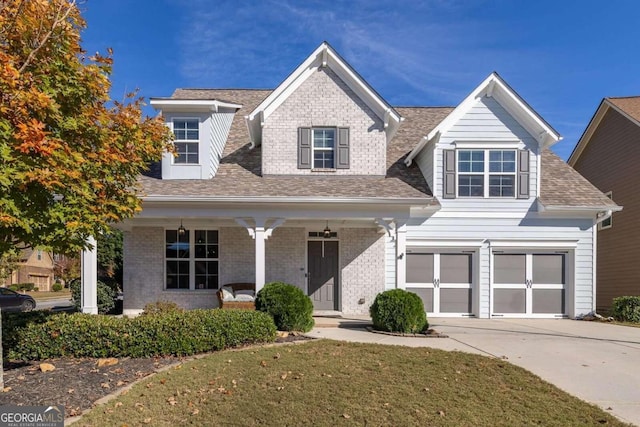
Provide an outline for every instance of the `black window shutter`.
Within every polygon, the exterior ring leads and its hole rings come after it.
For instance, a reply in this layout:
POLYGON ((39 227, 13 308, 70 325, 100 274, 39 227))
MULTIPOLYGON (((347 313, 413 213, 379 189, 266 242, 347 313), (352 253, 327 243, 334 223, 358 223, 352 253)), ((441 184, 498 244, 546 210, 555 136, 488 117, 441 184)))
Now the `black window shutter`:
POLYGON ((456 197, 456 173, 455 150, 443 150, 443 199, 452 199, 456 197))
POLYGON ((528 150, 519 150, 518 155, 518 187, 517 198, 521 199, 525 198, 529 198, 530 193, 529 182, 530 182, 529 177, 530 170, 529 165, 529 161, 530 155, 528 150))
POLYGON ((312 164, 312 149, 311 145, 312 141, 311 134, 311 128, 302 128, 302 127, 298 129, 298 169, 310 169, 312 164))
POLYGON ((335 165, 336 169, 350 169, 350 149, 349 132, 349 128, 338 128, 338 134, 336 152, 336 163, 335 165))

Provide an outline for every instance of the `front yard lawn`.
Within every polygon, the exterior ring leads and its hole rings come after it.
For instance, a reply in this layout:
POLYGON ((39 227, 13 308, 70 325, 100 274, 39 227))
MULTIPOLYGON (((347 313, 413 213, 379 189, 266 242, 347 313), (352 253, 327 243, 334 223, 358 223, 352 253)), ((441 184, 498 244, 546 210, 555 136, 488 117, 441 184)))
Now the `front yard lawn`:
POLYGON ((91 411, 76 425, 151 425, 155 426, 206 425, 332 426, 337 425, 400 426, 563 425, 625 425, 607 413, 564 392, 527 371, 501 360, 458 352, 447 352, 433 349, 348 343, 323 340, 302 344, 265 347, 215 353, 158 374, 133 387, 129 392, 91 411))

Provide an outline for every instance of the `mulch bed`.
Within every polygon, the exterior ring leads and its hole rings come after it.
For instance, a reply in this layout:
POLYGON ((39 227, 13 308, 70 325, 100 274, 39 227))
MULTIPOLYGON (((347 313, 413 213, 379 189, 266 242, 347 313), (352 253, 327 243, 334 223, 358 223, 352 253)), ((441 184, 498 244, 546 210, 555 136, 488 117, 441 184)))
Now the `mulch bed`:
POLYGON ((392 332, 377 330, 372 327, 365 328, 370 332, 379 334, 404 337, 429 338, 449 338, 449 336, 439 332, 433 329, 429 329, 423 333, 402 333, 392 332))
MULTIPOLYGON (((92 407, 97 400, 157 371, 166 366, 183 361, 191 357, 158 357, 154 358, 121 358, 116 365, 97 367, 98 359, 88 358, 83 359, 63 358, 44 361, 55 366, 55 370, 42 373, 39 367, 41 362, 15 363, 5 363, 4 381, 5 391, 0 391, 0 405, 42 406, 55 405, 64 405, 66 417, 80 415, 83 411, 92 407)), ((301 335, 290 335, 284 338, 278 337, 275 343, 282 343, 312 339, 301 335)))

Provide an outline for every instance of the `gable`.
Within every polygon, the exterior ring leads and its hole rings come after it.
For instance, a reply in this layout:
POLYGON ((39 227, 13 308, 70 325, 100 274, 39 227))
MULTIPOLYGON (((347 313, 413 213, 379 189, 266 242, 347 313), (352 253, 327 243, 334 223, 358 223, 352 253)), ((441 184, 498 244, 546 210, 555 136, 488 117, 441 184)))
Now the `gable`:
POLYGON ((325 41, 266 98, 246 117, 252 147, 262 144, 262 128, 271 114, 308 79, 317 71, 324 68, 331 69, 383 122, 388 142, 393 137, 402 119, 400 115, 325 41))
MULTIPOLYGON (((292 175, 297 174, 368 175, 384 175, 386 170, 386 148, 387 144, 383 121, 332 69, 327 67, 318 69, 278 106, 265 121, 262 131, 262 170, 264 174, 292 175), (300 129, 320 130, 328 129, 332 134, 343 128, 348 134, 347 149, 348 166, 339 168, 337 162, 332 162, 331 170, 318 170, 316 165, 301 168, 298 141, 300 129)), ((331 155, 337 157, 341 154, 336 151, 331 155)))

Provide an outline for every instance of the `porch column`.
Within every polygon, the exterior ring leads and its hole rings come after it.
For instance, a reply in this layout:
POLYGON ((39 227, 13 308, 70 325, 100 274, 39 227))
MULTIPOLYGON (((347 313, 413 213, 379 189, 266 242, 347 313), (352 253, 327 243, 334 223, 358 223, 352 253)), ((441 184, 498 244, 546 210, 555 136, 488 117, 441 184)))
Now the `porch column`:
POLYGON ((81 310, 83 313, 98 314, 97 301, 97 245, 94 237, 90 236, 87 240, 87 243, 92 249, 83 249, 81 257, 81 310))
POLYGON ((406 221, 400 220, 395 220, 396 236, 396 288, 401 289, 405 289, 406 287, 406 232, 407 230, 406 221))
POLYGON ((265 271, 265 242, 266 236, 264 224, 256 223, 255 232, 255 269, 256 293, 260 291, 264 287, 266 274, 265 271))

